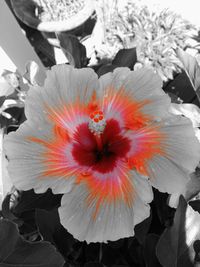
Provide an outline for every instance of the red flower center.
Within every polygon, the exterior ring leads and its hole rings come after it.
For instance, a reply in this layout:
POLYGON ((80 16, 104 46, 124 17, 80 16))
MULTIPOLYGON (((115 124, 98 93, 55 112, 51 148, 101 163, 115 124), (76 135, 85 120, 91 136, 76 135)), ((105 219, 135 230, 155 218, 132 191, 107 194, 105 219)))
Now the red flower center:
POLYGON ((100 146, 96 136, 89 130, 87 122, 78 126, 74 138, 75 142, 73 144, 72 154, 75 160, 82 166, 86 166, 92 168, 93 171, 97 171, 101 173, 106 173, 112 171, 116 165, 118 159, 125 158, 127 153, 130 149, 130 140, 122 134, 121 130, 117 121, 113 119, 111 119, 106 122, 105 128, 103 132, 99 137, 102 145, 100 146))

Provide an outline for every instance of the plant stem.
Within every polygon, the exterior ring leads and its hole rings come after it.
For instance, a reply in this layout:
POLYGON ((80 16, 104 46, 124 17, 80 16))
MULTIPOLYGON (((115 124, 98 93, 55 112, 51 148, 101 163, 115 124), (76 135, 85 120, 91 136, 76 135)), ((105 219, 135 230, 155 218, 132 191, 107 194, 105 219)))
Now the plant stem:
POLYGON ((102 260, 103 252, 103 246, 102 248, 103 244, 101 243, 100 242, 99 253, 99 262, 103 261, 102 260))

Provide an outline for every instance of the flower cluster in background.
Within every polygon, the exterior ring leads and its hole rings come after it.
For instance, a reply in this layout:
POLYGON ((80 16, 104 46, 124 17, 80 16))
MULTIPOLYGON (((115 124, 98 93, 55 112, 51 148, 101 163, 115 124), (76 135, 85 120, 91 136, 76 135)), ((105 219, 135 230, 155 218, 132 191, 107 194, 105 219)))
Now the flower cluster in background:
MULTIPOLYGON (((101 44, 97 48, 97 52, 100 57, 105 57, 112 58, 119 49, 135 47, 137 48, 137 58, 138 62, 137 67, 148 66, 153 69, 159 74, 163 81, 166 81, 173 78, 173 72, 179 72, 182 65, 177 56, 175 51, 177 47, 184 49, 191 46, 191 40, 193 35, 196 30, 192 24, 173 12, 167 9, 165 10, 155 11, 141 4, 140 1, 135 2, 131 1, 124 1, 123 6, 120 1, 115 0, 108 3, 104 1, 99 1, 99 11, 98 13, 100 22, 104 30, 102 33, 101 44)), ((194 42, 192 42, 192 46, 194 46, 194 42)))

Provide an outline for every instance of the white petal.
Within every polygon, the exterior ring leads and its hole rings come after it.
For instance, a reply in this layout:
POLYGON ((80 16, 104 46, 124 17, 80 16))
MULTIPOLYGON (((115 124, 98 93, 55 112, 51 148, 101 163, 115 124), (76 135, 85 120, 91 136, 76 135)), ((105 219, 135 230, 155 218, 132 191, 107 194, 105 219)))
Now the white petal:
POLYGON ((184 103, 186 104, 177 104, 173 103, 172 105, 171 103, 170 112, 172 112, 174 114, 179 115, 183 115, 188 118, 192 121, 193 127, 199 127, 200 125, 200 108, 193 104, 184 103))
POLYGON ((135 188, 136 196, 133 204, 134 216, 134 225, 135 225, 141 222, 150 216, 150 208, 148 204, 146 203, 150 203, 153 199, 153 193, 152 188, 149 181, 146 177, 141 176, 135 172, 132 171, 132 175, 134 187, 135 188))
POLYGON ((132 179, 134 186, 134 188, 137 194, 140 198, 141 199, 146 203, 150 203, 153 199, 153 195, 152 188, 148 179, 147 178, 147 177, 139 175, 137 172, 132 171, 131 173, 132 179))
POLYGON ((158 190, 162 192, 166 192, 170 194, 174 193, 181 192, 186 184, 189 178, 189 175, 183 168, 179 167, 174 163, 168 159, 160 156, 157 156, 153 158, 149 164, 150 180, 151 183, 153 187, 157 188, 158 190))
POLYGON ((36 193, 40 193, 45 192, 48 188, 52 189, 54 193, 64 193, 70 191, 73 184, 73 176, 70 180, 63 177, 42 177, 42 173, 45 171, 44 166, 42 163, 43 159, 41 155, 44 151, 44 147, 41 145, 27 140, 27 136, 34 136, 38 138, 42 138, 44 140, 50 136, 49 129, 42 124, 38 130, 34 125, 30 126, 27 122, 20 126, 17 132, 13 132, 6 136, 4 144, 5 152, 7 156, 9 161, 8 166, 8 171, 11 179, 13 183, 16 187, 21 190, 28 190, 34 188, 36 193))
POLYGON ((143 68, 138 70, 130 72, 128 76, 126 78, 124 85, 127 89, 132 91, 137 100, 142 100, 148 98, 149 96, 158 95, 165 95, 164 91, 160 88, 162 88, 162 82, 161 78, 150 69, 146 68, 143 68))
POLYGON ((131 71, 127 68, 116 68, 112 73, 108 73, 100 77, 99 81, 100 83, 100 88, 99 93, 100 97, 105 96, 108 89, 112 86, 116 91, 116 95, 119 89, 123 87, 129 97, 135 99, 133 100, 139 101, 148 100, 149 103, 145 104, 145 105, 142 109, 143 112, 149 115, 155 116, 155 118, 165 117, 168 113, 168 110, 171 102, 169 97, 162 89, 162 81, 158 75, 157 75, 151 70, 147 68, 143 68, 135 71, 131 71))
POLYGON ((200 144, 198 140, 195 135, 195 132, 193 128, 190 120, 181 116, 174 116, 165 120, 161 129, 166 136, 165 146, 165 150, 167 153, 167 157, 176 164, 189 171, 190 173, 194 171, 198 164, 200 159, 200 144))
POLYGON ((98 81, 97 76, 93 70, 89 68, 76 69, 68 65, 65 64, 53 66, 51 70, 47 72, 47 77, 45 81, 44 88, 36 86, 30 89, 26 102, 26 110, 25 108, 27 118, 31 118, 38 115, 46 117, 45 104, 51 107, 58 107, 59 109, 60 105, 72 103, 78 99, 83 103, 87 103, 90 99, 94 91, 94 90, 98 90, 98 81))
POLYGON ((117 68, 112 72, 107 73, 103 75, 99 78, 100 88, 100 93, 104 93, 100 96, 102 97, 104 94, 106 88, 111 87, 115 88, 116 90, 116 91, 122 87, 124 87, 124 83, 126 82, 126 79, 129 73, 131 72, 129 68, 123 67, 121 68, 117 68))
POLYGON ((111 203, 103 203, 98 212, 95 218, 93 216, 95 201, 92 206, 88 206, 87 201, 88 191, 85 185, 76 185, 71 192, 67 193, 63 196, 59 212, 61 223, 74 237, 81 241, 92 242, 106 242, 109 240, 114 241, 126 237, 134 236, 134 226, 150 216, 150 208, 146 201, 149 202, 152 200, 152 191, 147 180, 138 176, 131 177, 134 181, 135 189, 136 190, 132 207, 130 207, 122 201, 118 201, 111 203))

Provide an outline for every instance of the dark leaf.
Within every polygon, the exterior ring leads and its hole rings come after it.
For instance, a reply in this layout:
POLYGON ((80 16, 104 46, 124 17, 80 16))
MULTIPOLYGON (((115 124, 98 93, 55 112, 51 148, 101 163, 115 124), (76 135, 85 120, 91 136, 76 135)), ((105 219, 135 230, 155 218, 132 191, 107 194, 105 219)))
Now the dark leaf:
POLYGON ((26 211, 18 215, 21 221, 23 222, 21 226, 20 224, 19 231, 20 229, 20 234, 21 234, 25 237, 32 235, 33 232, 34 234, 37 230, 37 227, 35 221, 35 211, 33 210, 29 210, 31 211, 26 211))
POLYGON ((24 109, 22 108, 16 107, 12 107, 4 110, 4 112, 8 114, 8 117, 7 117, 0 115, 0 124, 1 128, 4 127, 8 128, 7 127, 15 125, 19 125, 25 121, 24 109))
POLYGON ((1 96, 0 99, 0 108, 4 102, 6 98, 5 96, 1 96))
MULTIPOLYGON (((131 245, 130 243, 128 249, 129 256, 130 254, 130 259, 128 259, 127 257, 127 261, 130 266, 135 266, 139 267, 140 266, 144 266, 144 260, 142 247, 139 243, 135 237, 131 237, 133 238, 129 238, 128 241, 132 239, 131 245), (130 260, 131 258, 131 263, 130 265, 130 260)), ((123 252, 123 256, 126 255, 124 250, 123 252)))
POLYGON ((161 225, 159 225, 157 221, 155 214, 154 213, 152 219, 153 221, 153 227, 156 227, 156 229, 153 229, 155 233, 160 234, 161 232, 159 231, 163 231, 163 228, 171 225, 173 221, 175 209, 169 207, 167 203, 168 195, 167 193, 162 193, 155 189, 153 189, 154 193, 154 200, 152 204, 153 206, 154 212, 155 213, 155 209, 161 225), (159 226, 163 226, 161 227, 159 226), (156 219, 156 222, 155 220, 156 219))
POLYGON ((23 123, 26 119, 24 112, 24 108, 14 107, 12 107, 5 110, 5 112, 9 113, 11 115, 15 122, 15 124, 18 124, 19 125, 23 123))
POLYGON ((69 62, 69 64, 77 68, 81 68, 87 65, 88 61, 88 60, 86 56, 86 50, 85 46, 80 43, 77 37, 63 32, 59 32, 58 34, 57 32, 57 37, 60 43, 60 46, 62 50, 67 58, 69 62))
POLYGON ((102 244, 102 262, 105 266, 109 265, 108 266, 116 264, 127 264, 127 261, 128 251, 124 249, 123 248, 122 246, 120 249, 115 249, 110 246, 106 244, 102 244))
POLYGON ((200 240, 196 240, 193 245, 193 246, 195 252, 195 256, 194 261, 195 263, 200 262, 200 240))
POLYGON ((72 235, 68 233, 60 223, 59 217, 57 209, 55 209, 51 211, 46 211, 41 209, 37 209, 36 212, 36 222, 40 233, 45 241, 48 241, 55 245, 62 254, 66 257, 67 257, 70 252, 75 240, 72 235))
POLYGON ((191 83, 193 87, 194 91, 196 91, 196 93, 200 101, 200 68, 196 59, 192 56, 187 53, 180 48, 177 48, 176 52, 178 57, 182 63, 185 71, 188 76, 191 83))
POLYGON ((172 103, 181 104, 182 102, 182 100, 176 95, 171 92, 167 92, 167 93, 170 98, 172 103))
POLYGON ((85 250, 85 257, 87 262, 95 262, 99 261, 100 256, 101 252, 100 254, 101 248, 101 244, 99 243, 92 243, 85 245, 84 252, 85 250))
POLYGON ((192 85, 190 81, 188 76, 184 70, 183 69, 182 73, 176 74, 173 80, 171 80, 165 84, 164 85, 163 87, 164 91, 170 95, 170 97, 173 96, 172 100, 176 103, 181 101, 179 100, 181 100, 185 103, 192 103, 198 105, 196 106, 200 106, 200 102, 199 101, 192 85))
POLYGON ((143 244, 145 240, 147 234, 152 220, 152 215, 149 216, 149 217, 139 224, 135 226, 135 236, 140 244, 143 244))
POLYGON ((54 244, 54 235, 57 230, 58 227, 59 229, 59 218, 57 214, 57 210, 55 210, 51 211, 51 212, 40 209, 36 209, 35 215, 36 221, 37 226, 40 233, 45 241, 48 241, 54 244))
POLYGON ((17 228, 15 224, 7 220, 0 220, 0 266, 5 267, 3 266, 17 267, 15 266, 26 267, 62 267, 64 264, 64 260, 62 257, 55 249, 52 245, 46 242, 37 242, 33 243, 26 241, 20 236, 17 228))
POLYGON ((6 219, 8 219, 12 221, 16 220, 18 218, 11 212, 10 207, 10 202, 11 194, 8 194, 4 199, 2 203, 2 216, 6 219))
POLYGON ((105 64, 107 65, 103 65, 96 71, 99 77, 109 72, 111 72, 116 68, 119 66, 111 64, 105 64))
POLYGON ((121 239, 120 239, 116 241, 110 241, 108 242, 108 246, 109 246, 115 249, 120 249, 124 244, 125 240, 123 238, 121 239))
POLYGON ((144 255, 145 263, 146 263, 145 267, 161 267, 161 266, 156 256, 156 246, 159 239, 159 236, 155 234, 150 234, 146 236, 144 248, 144 255))
POLYGON ((137 61, 136 48, 136 47, 128 49, 123 49, 119 50, 112 62, 112 65, 116 65, 118 67, 128 67, 132 70, 137 61))
MULTIPOLYGON (((83 262, 85 263, 84 247, 84 243, 82 242, 78 242, 73 245, 73 249, 69 256, 68 257, 69 260, 74 263, 83 262)), ((73 265, 76 266, 76 265, 77 264, 73 265)))
POLYGON ((22 192, 18 203, 14 209, 13 212, 17 214, 23 213, 23 212, 38 208, 39 209, 43 209, 50 210, 56 207, 58 207, 60 206, 60 202, 62 195, 60 194, 56 194, 55 196, 49 188, 45 193, 40 194, 36 194, 34 191, 35 190, 24 191, 22 192))
POLYGON ((200 214, 200 200, 193 200, 195 201, 190 201, 189 204, 193 209, 195 211, 199 212, 200 214))
POLYGON ((200 170, 198 167, 197 170, 193 173, 190 175, 190 179, 187 184, 186 188, 186 192, 184 194, 185 199, 188 200, 189 200, 196 196, 200 191, 200 170))
POLYGON ((174 221, 173 225, 169 228, 164 231, 158 243, 157 248, 157 256, 162 266, 167 267, 193 267, 193 265, 195 254, 193 247, 194 241, 200 237, 200 215, 196 212, 190 207, 182 196, 181 196, 179 200, 179 204, 175 214, 174 221))
POLYGON ((84 267, 104 267, 106 266, 101 263, 97 262, 89 262, 85 264, 84 267))

